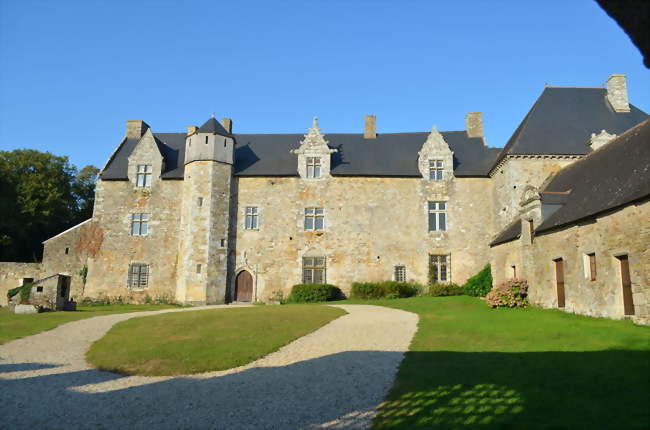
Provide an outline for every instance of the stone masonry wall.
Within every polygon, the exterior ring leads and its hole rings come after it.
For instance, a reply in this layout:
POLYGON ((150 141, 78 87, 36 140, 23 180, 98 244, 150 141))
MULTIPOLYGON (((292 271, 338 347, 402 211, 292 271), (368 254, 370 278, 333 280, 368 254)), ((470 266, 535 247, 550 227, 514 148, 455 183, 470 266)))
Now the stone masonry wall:
POLYGON ((633 320, 641 324, 650 324, 650 238, 650 201, 626 207, 578 224, 535 237, 532 244, 527 243, 525 236, 521 239, 492 247, 491 261, 495 285, 511 277, 506 270, 514 261, 523 265, 517 277, 527 278, 530 287, 529 292, 531 303, 546 308, 556 308, 558 303, 554 260, 560 258, 564 261, 565 295, 565 311, 580 314, 619 319, 624 317, 620 262, 616 257, 622 255, 628 255, 635 313, 633 320), (595 253, 596 263, 596 280, 591 281, 585 266, 589 263, 584 257, 590 253, 595 253), (521 261, 524 251, 532 256, 521 261))
POLYGON ((492 187, 495 215, 495 231, 499 232, 518 216, 522 194, 527 185, 539 188, 551 174, 572 163, 578 159, 565 157, 553 158, 509 158, 499 168, 494 171, 492 176, 493 188, 492 187))
POLYGON ((289 291, 291 286, 302 281, 302 255, 327 257, 327 282, 340 286, 346 293, 354 281, 376 281, 392 279, 395 265, 405 265, 407 279, 425 283, 428 276, 429 254, 451 254, 451 282, 462 283, 486 264, 489 257, 488 243, 493 233, 491 220, 492 206, 489 178, 457 178, 445 183, 416 178, 333 177, 326 180, 312 181, 296 178, 235 178, 231 212, 230 238, 232 253, 231 264, 233 275, 242 270, 250 270, 254 281, 254 299, 265 300, 276 290, 289 291), (427 201, 447 200, 447 232, 428 232, 427 201), (325 228, 322 232, 304 231, 304 211, 305 207, 322 207, 325 211, 325 228), (246 206, 257 206, 259 213, 259 230, 244 230, 246 206))
POLYGON ((0 306, 7 306, 7 290, 23 285, 23 278, 33 278, 34 280, 38 280, 41 272, 41 263, 28 263, 6 262, 0 262, 0 306))

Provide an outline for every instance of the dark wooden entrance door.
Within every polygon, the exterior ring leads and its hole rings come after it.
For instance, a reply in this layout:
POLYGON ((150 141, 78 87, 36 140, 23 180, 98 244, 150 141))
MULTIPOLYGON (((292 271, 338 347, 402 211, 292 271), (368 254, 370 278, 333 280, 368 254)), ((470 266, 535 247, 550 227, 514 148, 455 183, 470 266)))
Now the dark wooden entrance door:
POLYGON ((564 280, 563 259, 558 259, 554 261, 555 265, 557 294, 558 308, 565 308, 565 289, 564 280))
POLYGON ((632 293, 631 282, 629 267, 628 255, 616 257, 619 259, 620 265, 622 285, 623 295, 624 315, 634 315, 635 313, 632 293))
POLYGON ((250 302, 252 299, 253 281, 252 277, 249 272, 243 270, 237 275, 235 285, 235 301, 250 302))

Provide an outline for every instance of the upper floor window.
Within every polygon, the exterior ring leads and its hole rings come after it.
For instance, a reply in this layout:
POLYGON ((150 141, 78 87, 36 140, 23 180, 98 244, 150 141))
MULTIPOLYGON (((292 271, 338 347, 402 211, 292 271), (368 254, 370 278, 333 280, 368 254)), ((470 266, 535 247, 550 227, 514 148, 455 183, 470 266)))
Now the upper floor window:
POLYGON ((326 257, 303 257, 303 283, 326 283, 326 257))
POLYGON ((446 282, 450 280, 449 271, 449 260, 448 255, 430 255, 430 277, 433 282, 446 282))
POLYGON ((405 282, 406 280, 406 270, 405 266, 395 266, 394 269, 394 280, 398 282, 405 282))
POLYGON ((321 178, 321 157, 307 157, 307 178, 321 178))
POLYGON ((428 231, 446 231, 446 202, 428 202, 428 231))
POLYGON ((148 287, 149 271, 149 266, 146 264, 141 264, 131 264, 129 267, 128 282, 127 287, 133 289, 143 289, 148 287))
POLYGON ((429 160, 429 179, 432 180, 442 180, 443 178, 443 161, 441 160, 429 160))
POLYGON ((148 235, 148 214, 138 213, 140 214, 132 214, 131 225, 131 235, 138 236, 148 235))
POLYGON ((584 254, 584 266, 585 278, 595 282, 596 279, 596 260, 595 253, 584 254))
POLYGON ((245 228, 248 229, 258 229, 258 208, 256 207, 246 207, 245 220, 245 228))
POLYGON ((141 187, 151 187, 152 171, 152 165, 138 165, 137 168, 136 186, 141 187))
POLYGON ((304 230, 324 230, 324 208, 313 208, 306 208, 305 211, 304 230))

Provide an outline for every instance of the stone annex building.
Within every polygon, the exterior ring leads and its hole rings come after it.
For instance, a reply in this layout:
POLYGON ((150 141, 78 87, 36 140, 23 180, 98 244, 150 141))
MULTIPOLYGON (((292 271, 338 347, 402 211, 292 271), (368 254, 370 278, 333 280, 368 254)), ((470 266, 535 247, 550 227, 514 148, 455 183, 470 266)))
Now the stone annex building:
POLYGON ((67 293, 76 298, 87 296, 169 297, 184 303, 196 304, 268 300, 280 289, 286 294, 292 285, 303 282, 328 282, 348 291, 352 282, 393 279, 427 282, 429 265, 433 264, 437 281, 461 283, 491 262, 495 283, 514 277, 529 279, 531 303, 546 307, 559 307, 571 312, 616 318, 627 316, 647 325, 650 315, 650 125, 645 113, 628 103, 625 75, 611 75, 605 87, 546 87, 504 148, 489 148, 484 138, 481 112, 468 113, 465 130, 400 133, 376 133, 375 116, 366 116, 364 133, 340 134, 321 131, 315 118, 307 134, 236 134, 231 121, 210 119, 200 127, 190 126, 182 133, 156 133, 143 121, 127 121, 126 134, 101 171, 92 218, 44 242, 43 263, 0 263, 0 286, 5 290, 20 284, 24 278, 42 279, 57 273, 72 277, 67 293))

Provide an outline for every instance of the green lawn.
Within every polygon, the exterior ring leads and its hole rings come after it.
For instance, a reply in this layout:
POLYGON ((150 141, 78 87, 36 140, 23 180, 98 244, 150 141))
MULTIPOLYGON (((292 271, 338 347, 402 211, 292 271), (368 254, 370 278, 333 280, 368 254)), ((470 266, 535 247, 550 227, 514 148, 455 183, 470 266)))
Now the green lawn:
POLYGON ((91 317, 119 313, 142 311, 160 310, 178 306, 172 305, 113 305, 78 307, 78 310, 74 312, 51 312, 36 314, 21 314, 17 315, 11 312, 5 307, 0 308, 0 344, 15 339, 35 334, 43 331, 52 329, 60 325, 68 322, 91 317))
POLYGON ((264 306, 196 311, 158 315, 132 319, 118 323, 101 339, 92 345, 86 356, 89 363, 101 369, 128 374, 151 375, 171 375, 190 374, 227 369, 247 364, 276 350, 292 341, 313 331, 345 313, 342 309, 325 306, 294 305, 290 306, 264 306))
POLYGON ((374 429, 515 428, 519 429, 550 428, 619 429, 650 428, 650 328, 637 326, 630 322, 577 316, 558 311, 533 308, 519 309, 491 309, 480 299, 460 297, 420 298, 376 301, 372 303, 414 312, 420 316, 419 328, 400 368, 394 385, 374 422, 374 429))

